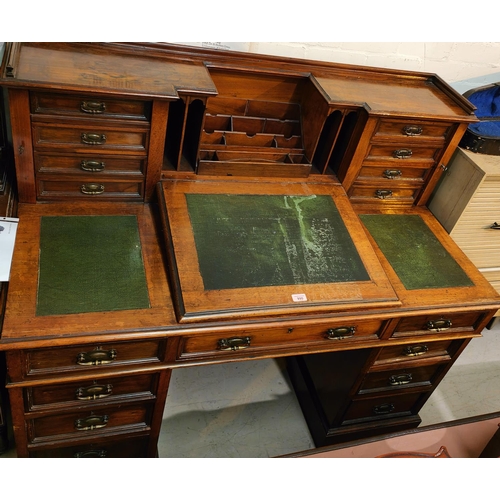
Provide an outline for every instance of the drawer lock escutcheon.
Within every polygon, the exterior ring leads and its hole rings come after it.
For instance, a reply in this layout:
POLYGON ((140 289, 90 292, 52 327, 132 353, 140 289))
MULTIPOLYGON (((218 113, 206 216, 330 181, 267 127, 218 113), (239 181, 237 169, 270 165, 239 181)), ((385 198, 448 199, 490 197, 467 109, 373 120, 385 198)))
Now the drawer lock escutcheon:
POLYGON ((420 126, 411 125, 407 125, 405 126, 404 126, 402 131, 404 135, 409 136, 418 136, 422 135, 424 129, 420 126))
POLYGON ((117 357, 117 351, 114 349, 106 350, 96 349, 96 350, 85 352, 79 353, 77 357, 77 364, 83 366, 99 366, 99 365, 112 363, 117 357))
POLYGON ((104 145, 106 142, 106 136, 105 134, 93 133, 82 133, 81 136, 81 141, 83 144, 92 145, 104 145))
POLYGON ((86 387, 81 387, 76 390, 76 398, 83 401, 101 399, 105 398, 112 395, 113 386, 110 384, 101 385, 96 384, 86 387))
POLYGON ((393 194, 394 193, 390 190, 376 190, 375 193, 375 197, 379 199, 385 199, 390 198, 393 194))
POLYGON ((348 327, 340 327, 336 328, 328 329, 326 333, 327 339, 332 340, 340 340, 354 337, 356 331, 356 327, 352 326, 348 327))
POLYGON ((398 159, 406 159, 411 158, 413 153, 411 149, 398 149, 400 150, 396 150, 393 152, 393 156, 398 159))
POLYGON ((376 406, 373 409, 373 413, 376 415, 385 415, 390 413, 394 411, 396 409, 395 408, 394 404, 388 403, 389 404, 384 404, 376 406))
POLYGON ((251 337, 234 337, 236 338, 220 339, 218 342, 218 349, 226 351, 231 350, 229 351, 234 351, 250 347, 251 341, 251 337))
POLYGON ((402 176, 402 171, 398 170, 394 170, 388 169, 384 171, 383 176, 388 179, 396 179, 402 176))
POLYGON ((406 374, 393 375, 389 377, 389 385, 392 386, 397 386, 406 385, 412 382, 412 375, 409 373, 406 374))
POLYGON ((103 458, 107 457, 107 451, 105 450, 87 450, 89 451, 77 452, 74 454, 74 458, 103 458))
POLYGON ((83 170, 89 172, 100 172, 104 170, 105 168, 105 162, 103 162, 92 160, 82 160, 80 166, 81 170, 83 170))
POLYGON ((452 327, 452 323, 451 320, 447 319, 443 319, 441 320, 431 321, 427 322, 427 323, 426 327, 428 331, 437 332, 439 332, 447 330, 452 327))
POLYGON ((100 195, 104 193, 105 191, 105 186, 102 184, 92 183, 88 183, 90 184, 83 184, 80 188, 81 193, 87 195, 100 195))
POLYGON ((414 357, 423 355, 428 352, 428 347, 425 345, 418 345, 416 346, 407 346, 403 348, 403 355, 407 356, 408 357, 414 357))
POLYGON ((93 114, 99 114, 104 113, 106 109, 106 105, 104 102, 96 101, 82 101, 80 107, 81 111, 86 113, 93 114))
POLYGON ((79 431, 90 431, 103 428, 106 426, 109 420, 109 415, 96 416, 98 415, 94 415, 80 419, 75 420, 75 429, 79 431))

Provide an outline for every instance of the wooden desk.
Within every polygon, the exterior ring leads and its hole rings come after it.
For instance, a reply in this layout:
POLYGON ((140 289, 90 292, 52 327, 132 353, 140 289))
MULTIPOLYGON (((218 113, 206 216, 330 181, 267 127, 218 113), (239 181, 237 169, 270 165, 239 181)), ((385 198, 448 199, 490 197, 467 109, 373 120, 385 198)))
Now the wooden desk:
POLYGON ((7 90, 20 201, 20 222, 0 349, 6 352, 10 396, 18 456, 155 456, 171 370, 194 365, 286 356, 297 394, 317 446, 418 426, 418 411, 471 339, 478 336, 500 305, 500 297, 426 209, 426 202, 468 123, 474 120, 471 105, 434 75, 430 75, 150 44, 8 44, 0 81, 7 90), (112 261, 94 257, 88 271, 72 276, 71 259, 87 259, 97 248, 112 261), (220 259, 203 253, 210 235, 202 230, 205 223, 217 229, 213 237, 229 243, 216 246, 220 259), (336 278, 304 276, 300 265, 315 262, 336 278), (103 276, 118 260, 116 294, 103 276), (128 283, 130 292, 145 291, 140 300, 120 302, 128 283), (119 229, 126 218, 137 237, 128 240, 119 229), (272 233, 284 210, 294 215, 272 233), (47 238, 54 234, 61 238, 55 247, 47 246, 47 238), (218 196, 230 197, 218 202, 219 217, 210 207, 218 196), (107 228, 104 238, 93 231, 102 221, 107 228), (270 262, 280 263, 272 277, 267 269, 270 262), (249 261, 256 273, 241 273, 249 261), (241 260, 228 250, 242 247, 241 260), (398 246, 405 249, 403 257, 392 251, 398 246), (47 230, 55 221, 56 233, 47 230))

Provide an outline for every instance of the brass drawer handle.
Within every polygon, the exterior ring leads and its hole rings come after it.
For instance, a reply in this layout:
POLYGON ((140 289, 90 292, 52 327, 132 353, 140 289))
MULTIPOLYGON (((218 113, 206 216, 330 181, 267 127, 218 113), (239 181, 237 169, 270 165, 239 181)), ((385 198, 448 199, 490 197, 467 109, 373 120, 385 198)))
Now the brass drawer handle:
POLYGON ((106 111, 106 105, 104 102, 92 101, 82 101, 80 107, 81 111, 86 113, 95 114, 100 114, 106 111))
POLYGON ((340 340, 353 337, 357 327, 351 326, 349 327, 340 327, 332 329, 328 329, 326 333, 329 340, 340 340))
POLYGON ((390 190, 376 190, 375 193, 375 197, 379 199, 386 199, 392 196, 393 194, 394 193, 390 190))
POLYGON ((390 404, 384 404, 376 406, 373 409, 373 413, 377 415, 383 415, 388 414, 394 411, 396 409, 395 408, 394 404, 388 403, 390 404))
POLYGON ((96 416, 98 415, 91 415, 93 416, 86 417, 75 421, 75 429, 79 431, 90 431, 102 428, 106 426, 109 420, 109 415, 96 416))
POLYGON ((74 454, 74 458, 104 458, 108 455, 106 450, 87 450, 89 451, 77 452, 74 454))
POLYGON ((117 357, 117 351, 114 349, 106 350, 96 349, 96 350, 85 352, 79 353, 77 357, 77 364, 83 366, 99 366, 99 365, 112 363, 117 357))
POLYGON ((218 342, 218 349, 221 350, 227 351, 229 350, 234 351, 250 347, 251 341, 251 337, 234 337, 236 338, 220 339, 218 342))
POLYGON ((92 172, 100 172, 104 170, 105 168, 105 162, 102 162, 94 160, 82 160, 80 164, 80 168, 85 171, 92 172))
POLYGON ((79 400, 85 400, 83 401, 91 400, 102 399, 112 395, 112 391, 113 387, 111 384, 101 385, 96 384, 86 387, 81 387, 76 390, 76 398, 79 400))
POLYGON ((435 332, 439 332, 447 330, 452 326, 452 322, 448 318, 448 320, 443 319, 441 320, 431 321, 427 322, 426 326, 427 330, 435 332))
POLYGON ((383 172, 383 176, 388 179, 395 179, 401 177, 402 173, 400 170, 392 170, 388 169, 383 172))
POLYGON ((494 222, 490 227, 490 229, 499 230, 500 230, 500 224, 499 224, 496 222, 494 222))
POLYGON ((428 347, 425 345, 419 345, 415 346, 407 346, 403 348, 403 355, 410 357, 414 357, 423 355, 428 352, 428 347))
POLYGON ((388 380, 389 381, 389 385, 393 386, 397 386, 404 385, 411 383, 412 379, 412 375, 408 373, 409 374, 404 374, 394 375, 390 376, 388 380))
POLYGON ((424 129, 420 126, 411 125, 407 125, 403 127, 402 131, 404 135, 409 136, 418 136, 422 135, 424 129))
POLYGON ((393 156, 398 159, 407 159, 412 157, 412 153, 413 154, 411 149, 399 149, 401 150, 396 150, 393 152, 393 156))
POLYGON ((92 133, 82 133, 81 136, 81 142, 88 145, 102 145, 106 143, 106 135, 104 134, 92 133))
POLYGON ((89 195, 100 195, 104 193, 105 189, 104 184, 91 183, 89 184, 85 184, 80 187, 80 190, 82 194, 89 195))

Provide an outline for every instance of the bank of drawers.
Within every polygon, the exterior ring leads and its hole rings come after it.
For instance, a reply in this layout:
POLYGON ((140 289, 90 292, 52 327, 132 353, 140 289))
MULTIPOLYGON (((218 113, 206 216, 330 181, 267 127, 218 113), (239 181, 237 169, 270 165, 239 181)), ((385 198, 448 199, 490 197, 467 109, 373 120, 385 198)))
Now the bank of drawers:
POLYGON ((357 202, 368 202, 377 204, 388 203, 405 206, 410 206, 414 203, 441 156, 452 128, 451 124, 421 121, 386 119, 380 119, 375 128, 356 179, 348 191, 351 200, 357 202))
POLYGON ((30 97, 37 197, 41 200, 73 199, 106 200, 142 200, 144 196, 144 181, 146 173, 150 128, 151 105, 148 101, 115 99, 72 94, 46 94, 33 92, 30 97))
POLYGON ((24 373, 17 375, 25 379, 33 378, 37 382, 23 387, 24 413, 28 451, 30 456, 75 456, 146 457, 148 440, 161 372, 159 365, 163 362, 166 345, 164 340, 147 340, 138 342, 121 342, 92 346, 75 346, 22 352, 24 373), (124 447, 122 440, 131 444, 129 448, 124 447), (65 376, 69 380, 60 382, 60 376, 65 376))

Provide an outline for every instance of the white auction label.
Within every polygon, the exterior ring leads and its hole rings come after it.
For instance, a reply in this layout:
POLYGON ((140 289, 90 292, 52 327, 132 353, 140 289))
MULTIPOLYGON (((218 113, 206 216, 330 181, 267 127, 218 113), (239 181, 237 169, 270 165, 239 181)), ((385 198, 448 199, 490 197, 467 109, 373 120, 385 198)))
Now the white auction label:
POLYGON ((305 294, 292 294, 292 300, 295 302, 303 302, 307 301, 307 298, 305 294))

